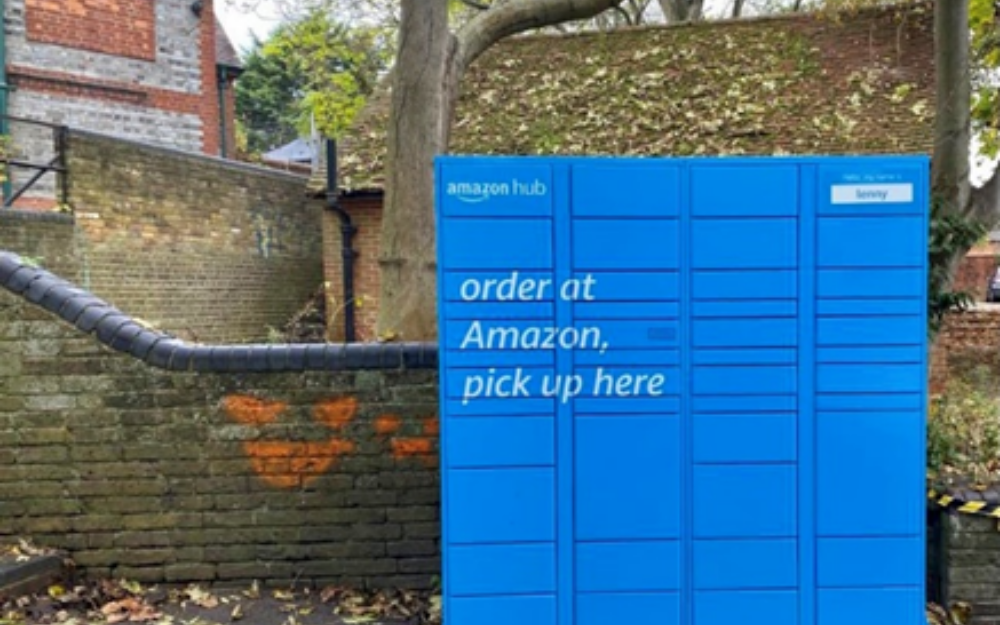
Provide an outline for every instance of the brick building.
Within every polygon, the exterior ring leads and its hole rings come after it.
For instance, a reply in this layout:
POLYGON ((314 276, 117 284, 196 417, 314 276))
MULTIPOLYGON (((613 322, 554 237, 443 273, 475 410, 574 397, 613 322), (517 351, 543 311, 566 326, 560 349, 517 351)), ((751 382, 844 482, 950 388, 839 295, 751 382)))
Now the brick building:
MULTIPOLYGON (((213 0, 3 0, 6 34, 2 50, 9 94, 1 113, 8 113, 15 159, 46 164, 56 153, 53 128, 27 123, 23 119, 93 131, 155 145, 225 157, 232 153, 235 139, 233 81, 240 71, 239 59, 214 13, 213 0)), ((50 173, 37 182, 17 205, 51 205, 55 200, 55 176, 50 173)), ((31 169, 13 168, 13 191, 34 174, 31 169)))
MULTIPOLYGON (((470 154, 599 154, 647 156, 893 153, 930 153, 933 139, 934 51, 932 4, 927 2, 863 10, 839 15, 799 14, 748 20, 640 28, 604 33, 514 37, 495 46, 473 64, 465 78, 453 126, 451 152, 470 154)), ((357 231, 352 238, 354 294, 364 302, 356 312, 356 341, 373 340, 379 283, 378 257, 388 100, 384 92, 372 99, 338 147, 338 194, 357 231)), ((344 337, 341 225, 337 213, 327 211, 324 228, 326 282, 337 314, 327 316, 330 339, 344 337)), ((310 185, 319 197, 326 194, 325 180, 316 175, 310 185)))

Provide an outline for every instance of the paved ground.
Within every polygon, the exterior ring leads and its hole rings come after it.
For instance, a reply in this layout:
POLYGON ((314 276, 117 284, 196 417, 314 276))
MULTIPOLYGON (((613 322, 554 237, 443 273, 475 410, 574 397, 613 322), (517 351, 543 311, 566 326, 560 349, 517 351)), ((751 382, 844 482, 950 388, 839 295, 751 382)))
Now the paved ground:
POLYGON ((246 589, 208 590, 195 586, 181 588, 143 587, 133 583, 104 580, 97 583, 68 590, 56 584, 41 592, 8 600, 0 613, 0 625, 106 625, 116 623, 145 623, 149 625, 294 625, 429 625, 436 621, 427 610, 433 602, 428 598, 396 592, 387 592, 366 595, 329 589, 319 592, 246 589))
POLYGON ((419 593, 395 590, 363 592, 333 588, 315 589, 262 588, 255 584, 242 588, 209 588, 196 585, 178 586, 147 586, 125 580, 74 580, 64 565, 67 561, 63 553, 35 547, 24 541, 0 545, 0 625, 111 625, 115 623, 143 623, 149 625, 347 625, 436 625, 440 623, 439 599, 430 592, 419 593))

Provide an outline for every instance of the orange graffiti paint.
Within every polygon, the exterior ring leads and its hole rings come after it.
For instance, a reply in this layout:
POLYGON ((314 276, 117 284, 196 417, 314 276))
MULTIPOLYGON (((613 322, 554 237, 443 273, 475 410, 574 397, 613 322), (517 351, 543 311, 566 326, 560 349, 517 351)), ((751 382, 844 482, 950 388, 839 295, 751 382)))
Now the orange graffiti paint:
POLYGON ((439 426, 439 421, 437 417, 429 417, 423 420, 423 431, 426 436, 431 437, 435 437, 439 436, 440 427, 439 426))
POLYGON ((308 484, 318 478, 330 468, 338 457, 354 452, 353 442, 336 439, 323 442, 246 441, 244 447, 254 470, 261 479, 271 485, 284 488, 291 488, 308 484))
POLYGON ((438 462, 437 456, 434 452, 434 447, 432 439, 414 437, 416 438, 395 438, 390 442, 393 455, 397 461, 410 457, 414 457, 420 460, 425 464, 429 466, 436 466, 438 462))
POLYGON ((341 429, 346 425, 354 418, 357 408, 357 399, 350 396, 345 396, 321 401, 315 404, 313 408, 313 416, 316 421, 324 424, 334 429, 341 429))
POLYGON ((397 415, 388 414, 377 417, 374 421, 374 429, 377 435, 384 436, 392 434, 398 431, 401 425, 401 420, 397 415))
POLYGON ((223 399, 223 408, 229 418, 241 424, 259 426, 274 422, 280 414, 288 408, 285 402, 265 400, 245 395, 230 395, 223 399))
POLYGON ((397 459, 409 456, 425 455, 432 453, 432 444, 430 440, 425 438, 394 438, 391 442, 392 452, 397 459))

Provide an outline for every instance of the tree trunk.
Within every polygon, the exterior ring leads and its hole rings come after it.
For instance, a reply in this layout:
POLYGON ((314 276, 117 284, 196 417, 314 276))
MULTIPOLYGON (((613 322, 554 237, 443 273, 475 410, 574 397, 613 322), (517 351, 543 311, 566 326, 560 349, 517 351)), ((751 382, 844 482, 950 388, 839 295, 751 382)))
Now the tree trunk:
POLYGON ((447 131, 445 117, 449 58, 454 52, 454 38, 448 28, 447 0, 403 0, 396 63, 393 72, 390 119, 387 140, 384 207, 382 217, 380 264, 380 303, 376 330, 380 338, 391 340, 436 340, 436 295, 434 197, 432 180, 433 158, 447 143, 447 131))
POLYGON ((739 18, 742 16, 742 12, 744 5, 744 0, 734 0, 732 15, 733 18, 739 18))
POLYGON ((937 199, 949 214, 959 214, 965 211, 968 204, 970 188, 970 169, 971 79, 969 61, 970 41, 968 11, 968 0, 948 0, 935 2, 936 91, 935 136, 932 170, 932 188, 937 199))
POLYGON ((579 19, 589 19, 625 0, 505 0, 471 19, 456 37, 447 26, 447 0, 403 0, 399 44, 393 82, 386 162, 386 190, 383 207, 380 257, 381 279, 377 333, 383 340, 430 341, 437 339, 436 290, 436 262, 433 157, 446 152, 451 121, 464 71, 481 54, 500 39, 528 30, 579 19))

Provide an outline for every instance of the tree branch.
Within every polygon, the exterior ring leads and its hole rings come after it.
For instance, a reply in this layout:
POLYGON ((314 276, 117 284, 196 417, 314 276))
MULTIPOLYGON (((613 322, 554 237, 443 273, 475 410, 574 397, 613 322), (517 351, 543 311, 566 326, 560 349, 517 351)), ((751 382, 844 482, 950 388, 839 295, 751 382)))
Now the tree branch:
POLYGON ((982 187, 971 189, 969 204, 967 211, 967 216, 989 229, 995 228, 1000 221, 1000 167, 998 167, 982 187))
POLYGON ((564 22, 591 18, 609 9, 619 5, 625 0, 512 0, 476 16, 457 33, 458 45, 458 53, 455 62, 460 73, 493 44, 507 37, 523 32, 564 22))
POLYGON ((463 4, 471 8, 482 11, 490 10, 490 5, 480 2, 476 0, 458 0, 463 4))

